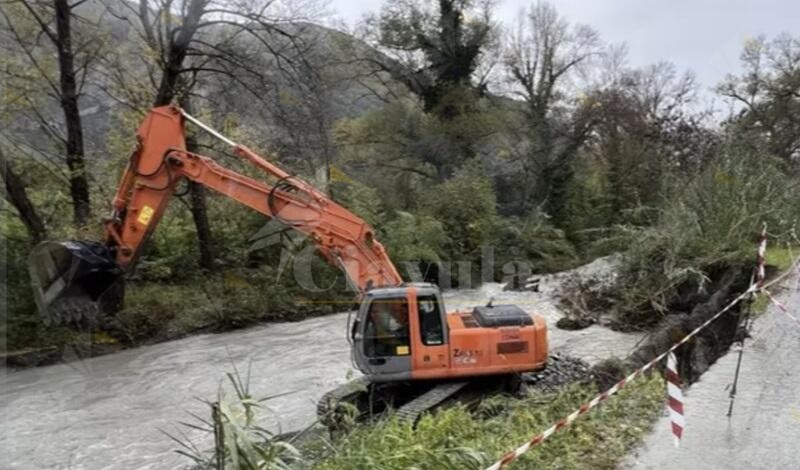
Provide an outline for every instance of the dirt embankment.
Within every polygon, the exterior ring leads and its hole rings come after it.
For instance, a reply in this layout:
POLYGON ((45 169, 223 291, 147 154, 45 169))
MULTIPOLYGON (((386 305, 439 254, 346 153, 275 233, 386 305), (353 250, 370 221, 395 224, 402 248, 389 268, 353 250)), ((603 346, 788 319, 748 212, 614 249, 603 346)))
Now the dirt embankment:
MULTIPOLYGON (((599 326, 618 331, 640 331, 641 339, 623 360, 612 359, 598 363, 592 370, 592 374, 602 387, 610 386, 627 371, 640 367, 678 341, 691 331, 709 319, 748 287, 750 270, 747 266, 728 267, 710 274, 711 282, 703 290, 689 283, 680 290, 679 298, 669 306, 669 311, 657 322, 646 328, 643 334, 641 328, 622 323, 614 313, 614 296, 612 295, 621 261, 620 255, 612 255, 563 273, 533 277, 515 285, 508 285, 507 289, 549 294, 557 303, 562 315, 555 324, 560 331, 588 331, 599 326)), ((682 376, 691 382, 695 381, 737 340, 746 302, 743 302, 716 320, 692 340, 677 351, 682 376)))
MULTIPOLYGON (((659 354, 716 314, 748 287, 749 271, 746 267, 732 267, 723 272, 713 284, 707 296, 692 296, 695 301, 688 313, 676 313, 668 315, 656 326, 645 340, 627 360, 625 365, 632 369, 640 367, 659 354)), ((719 357, 725 353, 736 339, 740 324, 743 319, 743 304, 739 304, 713 322, 690 341, 676 351, 679 360, 681 376, 691 382, 696 381, 719 357)))

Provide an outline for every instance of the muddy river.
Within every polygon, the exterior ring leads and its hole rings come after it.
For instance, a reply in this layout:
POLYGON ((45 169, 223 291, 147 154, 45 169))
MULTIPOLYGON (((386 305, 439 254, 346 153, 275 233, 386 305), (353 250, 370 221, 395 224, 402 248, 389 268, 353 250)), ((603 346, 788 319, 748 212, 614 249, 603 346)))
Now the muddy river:
MULTIPOLYGON (((189 411, 206 417, 210 411, 198 398, 212 399, 225 381, 224 374, 236 365, 242 372, 251 367, 251 392, 257 397, 292 392, 269 401, 261 419, 266 426, 283 432, 300 429, 314 420, 316 400, 326 391, 345 381, 353 373, 345 334, 347 314, 339 314, 297 322, 270 324, 227 333, 201 335, 75 362, 17 371, 0 370, 0 409, 2 424, 0 439, 4 468, 64 468, 79 469, 178 468, 188 465, 189 460, 173 452, 176 446, 162 431, 174 434, 183 429, 176 423, 190 420, 189 411)), ((496 303, 511 302, 546 316, 550 331, 551 351, 567 353, 594 362, 605 357, 626 355, 640 339, 639 335, 618 333, 597 325, 578 331, 560 331, 554 325, 560 314, 547 293, 503 292, 499 284, 486 284, 479 289, 451 291, 445 295, 449 310, 483 304, 492 296, 496 303)), ((209 436, 194 430, 186 434, 201 448, 211 447, 209 436)))

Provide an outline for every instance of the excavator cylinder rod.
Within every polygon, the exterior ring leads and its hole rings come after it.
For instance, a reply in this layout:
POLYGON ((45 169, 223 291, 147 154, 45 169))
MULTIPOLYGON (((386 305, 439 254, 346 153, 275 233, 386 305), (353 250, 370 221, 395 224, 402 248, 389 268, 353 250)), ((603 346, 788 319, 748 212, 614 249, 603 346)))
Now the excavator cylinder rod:
POLYGON ((48 241, 35 246, 29 258, 29 271, 35 300, 41 316, 46 324, 57 324, 87 326, 82 323, 90 322, 97 325, 108 315, 117 311, 121 304, 123 292, 123 270, 117 265, 112 250, 102 244, 83 241, 73 241, 59 242, 48 241))

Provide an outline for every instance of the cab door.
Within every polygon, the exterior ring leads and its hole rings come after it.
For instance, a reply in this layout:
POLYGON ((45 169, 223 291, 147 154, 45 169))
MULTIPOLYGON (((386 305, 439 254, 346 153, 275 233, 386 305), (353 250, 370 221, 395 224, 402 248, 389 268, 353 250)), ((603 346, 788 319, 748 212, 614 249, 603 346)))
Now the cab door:
POLYGON ((411 335, 413 368, 412 373, 412 378, 439 378, 446 377, 449 366, 448 332, 446 322, 446 313, 440 295, 433 291, 419 290, 409 287, 409 304, 411 315, 411 335))
POLYGON ((409 379, 411 375, 413 347, 411 337, 409 302, 406 296, 399 293, 392 295, 369 297, 362 303, 353 333, 354 342, 353 347, 354 357, 359 370, 374 381, 409 379))

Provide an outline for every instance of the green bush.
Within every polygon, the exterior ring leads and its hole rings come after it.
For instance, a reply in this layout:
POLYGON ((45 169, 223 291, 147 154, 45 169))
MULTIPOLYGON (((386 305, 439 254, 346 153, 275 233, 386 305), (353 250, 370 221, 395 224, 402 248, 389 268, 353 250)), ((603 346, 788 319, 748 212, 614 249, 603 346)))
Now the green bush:
POLYGON ((654 226, 618 226, 610 243, 627 246, 622 273, 618 279, 619 309, 623 320, 650 323, 669 310, 681 287, 702 291, 708 283, 710 272, 738 262, 750 262, 754 259, 756 235, 763 223, 767 223, 774 243, 798 227, 800 222, 800 187, 796 181, 782 173, 768 155, 753 152, 740 146, 728 146, 715 163, 683 186, 673 191, 674 197, 664 203, 654 226))
POLYGON ((381 201, 378 191, 371 187, 355 182, 343 184, 336 184, 334 188, 334 198, 342 205, 352 212, 357 215, 376 228, 380 226, 384 220, 381 201))
POLYGON ((456 176, 434 189, 424 203, 433 216, 442 223, 449 237, 448 253, 456 259, 471 259, 480 254, 480 247, 490 242, 497 222, 496 200, 490 179, 480 173, 480 168, 470 165, 460 171, 456 176))
POLYGON ((276 270, 268 266, 257 268, 231 268, 218 273, 208 273, 203 276, 195 276, 177 283, 149 282, 133 282, 126 287, 125 307, 116 315, 114 325, 123 339, 132 344, 144 341, 162 340, 183 336, 197 330, 221 331, 250 326, 263 321, 294 321, 317 315, 347 310, 349 306, 347 302, 353 299, 353 293, 347 290, 343 276, 336 269, 325 267, 322 259, 314 259, 311 269, 316 275, 315 281, 320 286, 333 286, 329 289, 311 293, 295 283, 291 266, 278 278, 276 270))
POLYGON ((509 217, 500 219, 497 227, 494 241, 496 269, 496 278, 501 279, 504 274, 512 274, 503 269, 508 263, 519 262, 528 263, 533 273, 544 273, 564 270, 575 266, 578 261, 578 257, 572 244, 566 237, 563 231, 554 227, 541 216, 533 215, 526 218, 509 217))
POLYGON ((430 216, 425 214, 417 215, 408 212, 398 211, 393 219, 386 223, 384 227, 384 243, 392 259, 400 261, 424 261, 433 262, 440 261, 444 252, 445 245, 450 241, 442 223, 430 216))

